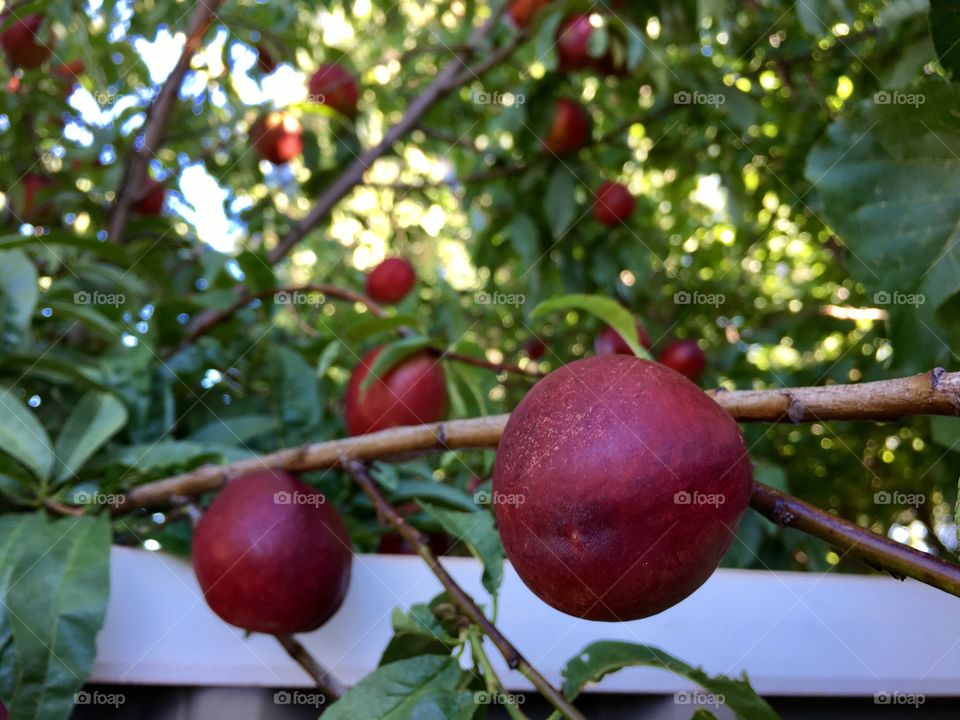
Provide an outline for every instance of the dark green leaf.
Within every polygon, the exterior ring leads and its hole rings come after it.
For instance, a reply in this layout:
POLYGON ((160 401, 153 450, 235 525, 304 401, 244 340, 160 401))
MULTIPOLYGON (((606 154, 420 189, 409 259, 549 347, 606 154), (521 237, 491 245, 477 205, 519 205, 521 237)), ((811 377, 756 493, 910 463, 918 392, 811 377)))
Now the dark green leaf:
POLYGON ((960 5, 954 0, 930 0, 930 20, 931 32, 936 50, 943 66, 952 73, 955 79, 960 80, 960 33, 960 5))
POLYGON ((459 512, 443 510, 424 502, 420 502, 421 507, 442 526, 445 531, 456 539, 465 543, 473 555, 481 561, 484 569, 482 581, 485 589, 495 598, 503 578, 503 548, 491 513, 487 511, 477 512, 459 512))
POLYGON ((17 460, 27 468, 39 479, 46 480, 50 478, 54 464, 54 456, 49 436, 35 416, 12 391, 4 388, 0 390, 0 450, 17 460))
POLYGON ((87 460, 124 426, 129 418, 126 407, 113 395, 93 391, 84 395, 70 413, 55 443, 55 452, 58 462, 56 477, 58 481, 67 480, 77 473, 87 460))
POLYGON ((649 359, 650 355, 640 344, 635 321, 630 312, 617 302, 607 297, 591 295, 576 294, 556 297, 539 304, 530 315, 535 319, 559 310, 576 309, 583 310, 597 317, 616 331, 624 340, 637 356, 649 359))

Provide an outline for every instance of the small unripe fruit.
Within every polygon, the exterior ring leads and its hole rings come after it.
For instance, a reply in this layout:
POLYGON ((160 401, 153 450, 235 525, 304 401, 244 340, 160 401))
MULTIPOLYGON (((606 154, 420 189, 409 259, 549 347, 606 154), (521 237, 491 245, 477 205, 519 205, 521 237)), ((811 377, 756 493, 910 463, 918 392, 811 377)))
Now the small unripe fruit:
POLYGON ((597 190, 593 213, 596 220, 601 223, 608 226, 616 226, 626 221, 632 215, 636 208, 636 202, 627 187, 620 183, 606 180, 597 190))
POLYGON ((550 128, 544 143, 547 150, 557 155, 575 152, 583 148, 590 139, 591 129, 591 120, 585 109, 579 104, 572 100, 563 98, 558 100, 550 128))
POLYGON ((302 127, 295 117, 279 112, 271 112, 257 120, 251 128, 251 137, 254 149, 258 156, 276 165, 285 163, 302 153, 303 147, 302 127))
POLYGON ((356 117, 359 97, 359 87, 352 74, 341 65, 336 63, 321 64, 310 79, 308 86, 312 101, 331 107, 349 118, 356 117))
POLYGON ((415 354, 403 360, 381 377, 375 380, 363 391, 361 386, 383 346, 373 349, 364 356, 351 375, 346 392, 345 409, 347 430, 350 435, 355 436, 393 427, 425 424, 439 421, 445 416, 447 408, 447 397, 444 372, 438 360, 425 352, 415 354))
POLYGON ((33 14, 21 19, 13 20, 0 34, 0 44, 10 60, 16 66, 27 69, 39 68, 52 52, 53 36, 51 32, 44 41, 38 34, 45 17, 39 14, 33 14))
MULTIPOLYGON (((597 355, 612 354, 634 355, 633 352, 618 332, 611 327, 605 326, 596 336, 594 342, 594 348, 597 355)), ((640 345, 648 350, 652 347, 649 336, 643 324, 637 323, 636 328, 640 345)))
POLYGON ((527 28, 535 16, 550 3, 550 0, 512 0, 509 5, 507 11, 515 26, 520 29, 527 28))
POLYGON ((735 420, 686 378, 657 363, 617 354, 583 359, 556 370, 532 388, 510 416, 497 450, 493 479, 493 498, 523 498, 523 502, 494 502, 494 510, 506 554, 522 580, 539 597, 558 610, 577 617, 605 621, 633 620, 656 614, 682 601, 708 580, 731 543, 752 491, 752 469, 744 442, 735 420))
POLYGON ((284 471, 260 471, 231 480, 203 515, 194 532, 193 561, 198 582, 211 609, 226 622, 249 631, 276 634, 290 634, 314 630, 330 618, 341 606, 349 585, 352 553, 348 531, 336 510, 322 495, 293 475, 284 471))
POLYGON ((707 365, 707 357, 696 341, 689 339, 673 341, 665 347, 658 358, 659 362, 668 367, 696 382, 700 379, 707 365))
POLYGON ((405 260, 397 258, 388 258, 375 267, 367 276, 365 283, 365 293, 376 302, 386 304, 394 304, 399 302, 409 294, 416 282, 416 274, 411 264, 405 260))
POLYGON ((589 14, 578 14, 569 17, 562 22, 557 31, 556 44, 559 62, 559 69, 563 72, 568 72, 585 68, 592 64, 593 60, 588 53, 592 28, 589 14))
POLYGON ((165 188, 162 183, 152 178, 147 178, 142 190, 140 196, 131 206, 132 210, 139 215, 148 216, 156 216, 161 214, 165 198, 165 188))

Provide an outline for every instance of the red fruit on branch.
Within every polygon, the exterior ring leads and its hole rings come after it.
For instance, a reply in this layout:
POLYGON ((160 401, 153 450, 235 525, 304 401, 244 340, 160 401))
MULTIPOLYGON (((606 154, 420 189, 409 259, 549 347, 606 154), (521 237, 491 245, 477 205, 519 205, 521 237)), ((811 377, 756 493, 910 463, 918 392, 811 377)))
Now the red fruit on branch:
POLYGON ((695 382, 699 380, 707 366, 707 357, 696 341, 689 339, 676 340, 667 345, 659 355, 658 361, 664 365, 682 374, 695 382))
POLYGON ((162 183, 152 178, 148 178, 145 183, 139 198, 131 206, 132 210, 139 215, 148 216, 156 216, 160 214, 162 210, 165 198, 165 188, 162 183))
POLYGON ((413 267, 408 261, 397 258, 388 258, 375 267, 367 276, 365 283, 365 293, 376 302, 384 304, 394 304, 400 302, 413 288, 416 282, 416 275, 413 267))
POLYGON ((524 353, 532 360, 539 360, 546 354, 548 347, 544 340, 538 337, 531 338, 524 344, 523 349, 524 353))
POLYGON ((593 213, 596 220, 601 223, 608 226, 616 226, 626 221, 632 215, 636 208, 636 201, 626 186, 620 183, 611 181, 604 181, 596 192, 596 198, 593 213))
POLYGON ((315 102, 331 107, 347 117, 352 118, 356 116, 359 97, 359 87, 352 74, 341 65, 336 63, 321 64, 310 79, 308 84, 310 99, 315 102))
POLYGON ((53 185, 53 180, 45 175, 31 173, 24 176, 21 181, 22 187, 22 202, 16 202, 16 195, 10 205, 10 210, 18 221, 25 222, 37 222, 42 223, 50 219, 52 204, 46 201, 41 202, 38 197, 49 187, 53 185))
POLYGON ((550 128, 544 143, 547 150, 558 155, 575 152, 583 148, 590 139, 591 129, 591 120, 585 109, 579 104, 572 100, 563 98, 558 100, 550 128))
MULTIPOLYGON (((595 353, 599 355, 612 354, 633 355, 633 352, 618 332, 611 327, 605 326, 596 336, 594 342, 595 353)), ((648 350, 652 347, 649 336, 643 324, 637 323, 636 328, 640 344, 648 350)))
POLYGON ((296 118, 281 112, 272 112, 259 118, 251 128, 251 137, 254 149, 258 156, 276 165, 285 163, 299 155, 303 149, 303 128, 296 118))
POLYGON ((53 35, 50 31, 45 41, 38 34, 45 18, 39 14, 33 14, 21 19, 17 19, 5 25, 5 29, 0 34, 0 45, 6 53, 12 64, 25 69, 36 69, 52 54, 53 35))
POLYGON ((437 359, 425 352, 418 353, 405 359, 375 380, 363 391, 361 386, 383 346, 379 346, 367 353, 354 370, 348 383, 345 402, 347 433, 354 436, 394 427, 433 423, 444 418, 447 408, 447 397, 444 371, 437 359))
POLYGON ((689 380, 662 365, 632 357, 608 355, 581 360, 560 368, 535 385, 510 416, 497 451, 493 479, 494 510, 506 554, 527 586, 545 602, 567 614, 592 620, 617 621, 647 617, 675 605, 700 587, 716 568, 730 544, 751 495, 752 469, 744 442, 735 420, 689 380))
POLYGON ((226 622, 249 631, 276 634, 289 634, 314 630, 330 618, 341 606, 349 585, 352 553, 348 530, 336 510, 323 496, 297 477, 285 471, 259 471, 231 480, 211 504, 196 527, 193 540, 193 562, 198 582, 211 609, 226 622))
POLYGON ((593 61, 589 54, 589 48, 590 38, 593 31, 589 14, 576 14, 565 19, 558 28, 556 38, 556 45, 559 61, 559 71, 568 72, 585 68, 591 65, 593 61))
POLYGON ((507 8, 507 12, 516 27, 520 29, 524 29, 528 27, 535 16, 550 3, 550 0, 512 0, 507 8))

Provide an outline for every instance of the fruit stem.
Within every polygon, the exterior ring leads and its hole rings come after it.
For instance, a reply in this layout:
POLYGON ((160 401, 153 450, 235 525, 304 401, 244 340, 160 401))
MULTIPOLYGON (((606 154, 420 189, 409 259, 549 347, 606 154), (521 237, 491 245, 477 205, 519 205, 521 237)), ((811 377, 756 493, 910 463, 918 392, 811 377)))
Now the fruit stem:
POLYGON ((504 687, 491 662, 483 646, 483 637, 475 625, 469 632, 470 645, 476 662, 483 674, 488 694, 492 696, 497 695, 505 695, 506 697, 502 704, 508 714, 514 720, 530 720, 519 709, 516 699, 506 693, 504 687))
POLYGON ((431 550, 425 537, 398 513, 380 491, 376 483, 370 475, 365 464, 357 460, 343 457, 342 466, 372 501, 379 516, 390 522, 410 545, 414 547, 447 592, 451 600, 464 615, 480 628, 484 635, 490 638, 510 668, 523 674, 546 699, 569 720, 585 720, 584 716, 534 668, 485 615, 473 600, 448 573, 431 550))
POLYGON ((751 507, 781 527, 791 527, 823 540, 877 569, 885 570, 898 579, 909 577, 960 597, 960 566, 885 537, 755 481, 750 502, 751 507))
POLYGON ((275 635, 276 638, 290 656, 294 660, 301 666, 314 681, 325 697, 325 704, 329 704, 344 695, 345 689, 335 677, 315 659, 303 645, 292 635, 275 635))

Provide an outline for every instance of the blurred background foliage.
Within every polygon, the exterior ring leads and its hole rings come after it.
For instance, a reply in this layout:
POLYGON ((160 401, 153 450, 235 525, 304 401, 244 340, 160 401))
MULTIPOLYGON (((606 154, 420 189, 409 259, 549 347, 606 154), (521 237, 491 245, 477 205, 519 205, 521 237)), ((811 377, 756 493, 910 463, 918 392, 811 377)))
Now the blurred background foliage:
MULTIPOLYGON (((150 163, 150 173, 169 189, 163 215, 133 218, 123 245, 105 237, 109 207, 151 102, 179 54, 189 8, 184 2, 17 2, 16 13, 42 12, 55 39, 53 58, 39 70, 0 69, 0 187, 4 188, 4 229, 0 242, 0 363, 7 419, 27 413, 53 439, 77 425, 103 427, 95 452, 54 479, 40 480, 5 432, 0 501, 8 511, 54 501, 79 506, 88 492, 111 493, 197 466, 345 435, 341 397, 361 353, 393 336, 395 324, 376 322, 362 306, 331 301, 300 305, 256 301, 197 342, 177 351, 192 319, 235 302, 239 286, 254 292, 320 282, 362 291, 364 271, 391 254, 411 259, 419 275, 418 289, 397 308, 425 334, 462 353, 548 370, 591 352, 599 321, 574 311, 530 319, 536 303, 564 293, 591 293, 615 298, 640 318, 658 349, 674 338, 695 338, 710 358, 703 387, 769 388, 876 380, 958 365, 955 358, 960 149, 953 44, 960 28, 941 6, 920 0, 750 0, 664 0, 611 9, 574 0, 549 3, 513 56, 439 101, 285 262, 272 267, 265 254, 360 151, 375 144, 493 9, 478 2, 226 2, 186 75, 165 146, 150 163), (613 42, 632 66, 625 75, 558 71, 554 36, 563 17, 588 7, 606 19, 597 54, 613 42), (287 165, 273 166, 251 151, 250 126, 268 109, 285 109, 305 126, 305 151, 287 165), (362 93, 355 123, 307 99, 306 80, 320 62, 340 62, 357 74, 362 93), (561 159, 543 150, 541 140, 560 96, 581 101, 593 120, 591 145, 561 159), (610 230, 592 218, 593 193, 604 179, 627 183, 639 206, 628 224, 610 230), (49 69, 78 59, 84 64, 73 83, 49 69), (547 355, 535 362, 522 349, 535 336, 546 341, 547 355), (27 218, 26 178, 44 178, 27 218), (278 64, 268 76, 257 64, 257 47, 278 64)), ((918 419, 895 424, 849 423, 744 427, 760 479, 893 537, 944 555, 955 551, 959 426, 951 419, 918 419)), ((381 469, 380 478, 398 503, 418 498, 465 510, 490 476, 492 452, 464 452, 381 469)), ((749 516, 726 562, 733 566, 821 570, 841 561, 828 547, 749 516)), ((530 380, 447 362, 451 418, 509 412, 530 380)), ((117 530, 122 541, 177 551, 188 550, 189 525, 174 513, 128 517, 117 530)), ((336 473, 315 473, 310 477, 348 510, 357 548, 371 551, 383 531, 367 501, 336 473)), ((491 49, 512 42, 518 31, 504 18, 488 41, 491 49)))

